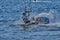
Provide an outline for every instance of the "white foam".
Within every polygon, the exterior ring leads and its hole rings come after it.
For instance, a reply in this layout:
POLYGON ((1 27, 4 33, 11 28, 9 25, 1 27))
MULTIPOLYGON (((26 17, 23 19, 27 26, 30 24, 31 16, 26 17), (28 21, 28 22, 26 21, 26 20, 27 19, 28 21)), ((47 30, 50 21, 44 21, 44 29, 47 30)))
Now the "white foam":
POLYGON ((48 24, 38 24, 43 26, 47 27, 45 26, 54 27, 60 27, 60 23, 52 23, 48 24))

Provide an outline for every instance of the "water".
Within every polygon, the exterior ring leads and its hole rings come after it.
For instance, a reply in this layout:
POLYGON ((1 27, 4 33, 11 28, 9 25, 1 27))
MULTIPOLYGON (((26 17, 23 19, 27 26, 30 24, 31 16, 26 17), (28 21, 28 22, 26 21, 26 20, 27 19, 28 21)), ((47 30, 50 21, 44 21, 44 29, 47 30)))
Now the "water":
MULTIPOLYGON (((24 0, 0 0, 0 40, 60 40, 60 27, 53 27, 54 26, 50 27, 43 27, 36 25, 29 28, 25 28, 25 30, 23 27, 19 26, 10 25, 13 23, 23 23, 21 16, 23 11, 24 13, 24 8, 25 4, 23 3, 26 3, 29 8, 28 4, 29 3, 24 0)), ((55 19, 51 20, 52 23, 53 21, 56 22, 56 23, 60 22, 60 0, 47 0, 52 2, 35 2, 37 3, 33 2, 31 3, 33 4, 31 4, 33 8, 32 7, 33 10, 31 14, 31 16, 34 16, 39 14, 43 12, 45 13, 46 11, 46 13, 50 12, 53 13, 54 17, 55 15, 55 19), (37 6, 37 4, 38 4, 38 5, 37 6), (54 20, 55 20, 56 21, 54 21, 54 20)), ((44 1, 46 0, 42 0, 40 1, 44 1)), ((59 26, 59 24, 57 25, 59 26)))

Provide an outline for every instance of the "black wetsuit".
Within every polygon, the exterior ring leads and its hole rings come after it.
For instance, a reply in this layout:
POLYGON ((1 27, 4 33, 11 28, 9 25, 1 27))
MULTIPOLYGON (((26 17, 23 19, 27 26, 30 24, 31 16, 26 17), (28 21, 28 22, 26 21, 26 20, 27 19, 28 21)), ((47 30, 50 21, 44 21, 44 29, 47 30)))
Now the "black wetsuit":
POLYGON ((26 13, 23 13, 23 19, 24 23, 29 23, 30 21, 28 18, 28 16, 26 16, 26 13))

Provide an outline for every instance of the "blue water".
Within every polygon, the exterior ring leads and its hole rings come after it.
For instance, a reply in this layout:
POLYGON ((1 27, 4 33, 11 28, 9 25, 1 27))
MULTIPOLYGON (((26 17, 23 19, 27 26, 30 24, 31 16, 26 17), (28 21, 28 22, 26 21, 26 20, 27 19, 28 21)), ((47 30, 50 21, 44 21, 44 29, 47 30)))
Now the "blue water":
MULTIPOLYGON (((27 10, 29 10, 29 2, 26 1, 28 0, 0 0, 0 40, 60 40, 60 28, 58 27, 52 27, 54 26, 50 27, 43 27, 37 26, 33 27, 33 26, 30 28, 25 28, 25 29, 20 26, 16 26, 10 24, 14 23, 17 23, 18 22, 21 23, 22 23, 22 19, 21 16, 23 11, 24 13, 24 7, 26 3, 27 5, 27 10), (18 21, 19 20, 21 21, 18 21), (16 21, 17 21, 17 22, 16 22, 16 21)), ((48 1, 46 0, 40 0, 38 0, 42 2, 32 2, 31 1, 32 8, 33 10, 31 16, 36 15, 42 12, 47 12, 52 11, 52 13, 56 16, 55 20, 57 23, 60 22, 60 0, 47 0, 52 2, 43 2, 44 1, 48 1)), ((54 20, 51 20, 52 23, 54 20)))

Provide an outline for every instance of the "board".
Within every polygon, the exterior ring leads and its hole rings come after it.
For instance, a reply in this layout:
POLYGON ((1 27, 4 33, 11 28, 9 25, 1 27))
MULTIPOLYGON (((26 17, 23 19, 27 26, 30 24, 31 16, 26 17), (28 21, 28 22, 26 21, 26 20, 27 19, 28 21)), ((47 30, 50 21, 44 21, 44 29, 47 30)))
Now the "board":
POLYGON ((27 24, 18 24, 18 25, 26 27, 27 26, 37 25, 41 27, 57 27, 58 24, 41 24, 33 23, 29 23, 27 24))
POLYGON ((31 26, 30 27, 37 25, 40 27, 60 27, 60 23, 55 23, 43 24, 39 23, 39 24, 34 21, 33 21, 29 23, 28 23, 16 24, 12 24, 10 25, 16 26, 27 27, 31 26))
POLYGON ((27 26, 34 25, 38 24, 35 22, 31 22, 29 23, 23 24, 25 23, 21 24, 19 24, 17 25, 23 26, 27 26))

